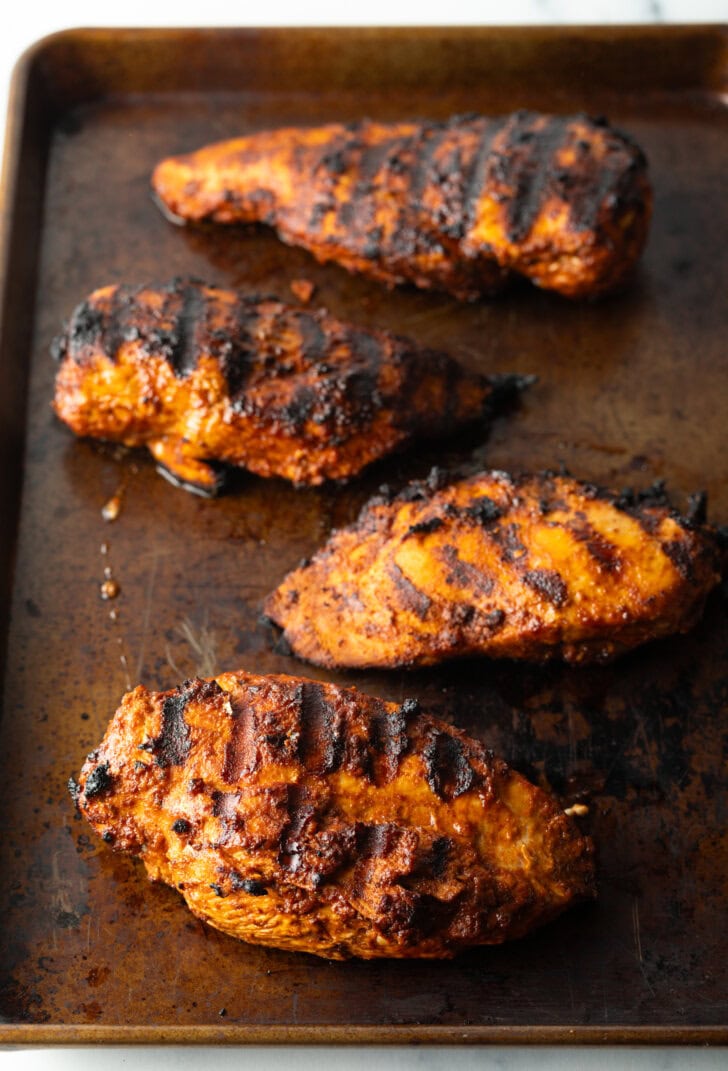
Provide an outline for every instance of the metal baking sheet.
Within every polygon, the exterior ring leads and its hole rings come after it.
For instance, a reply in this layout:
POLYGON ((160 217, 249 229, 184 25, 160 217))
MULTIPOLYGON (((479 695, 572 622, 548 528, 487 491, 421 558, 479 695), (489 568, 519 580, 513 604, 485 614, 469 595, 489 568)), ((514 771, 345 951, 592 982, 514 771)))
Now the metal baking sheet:
POLYGON ((728 1042, 725 712, 728 683, 726 606, 718 592, 692 634, 650 645, 607 667, 527 666, 476 660, 418 672, 327 674, 307 669, 279 649, 259 617, 262 598, 302 556, 308 555, 383 482, 398 486, 437 464, 450 470, 567 468, 580 477, 617 487, 666 480, 678 503, 696 489, 708 490, 712 519, 728 523, 724 445, 727 384, 725 295, 726 55, 724 32, 714 28, 532 30, 71 31, 40 43, 19 67, 15 80, 5 165, 0 360, 4 708, 0 733, 0 1043, 161 1042, 728 1042), (524 940, 441 963, 333 963, 239 943, 195 921, 173 889, 148 883, 141 864, 113 854, 78 819, 66 788, 131 684, 167 688, 191 675, 236 668, 317 675, 397 700, 412 694, 569 801, 585 801, 598 851, 599 897, 524 940), (149 174, 158 158, 216 139, 280 124, 508 111, 519 107, 604 113, 638 139, 648 153, 657 200, 647 254, 629 290, 599 303, 574 304, 523 285, 492 301, 461 305, 445 296, 384 288, 285 246, 265 228, 175 228, 149 197, 149 174), (290 282, 305 277, 316 285, 314 301, 344 318, 409 334, 423 344, 446 348, 473 369, 538 374, 519 408, 482 435, 417 449, 380 464, 349 486, 306 491, 239 473, 224 498, 202 501, 160 480, 149 457, 74 439, 50 411, 54 371, 49 344, 73 306, 99 284, 167 280, 177 274, 291 299, 290 282), (99 595, 107 569, 121 589, 113 603, 99 595), (116 494, 122 505, 116 521, 104 521, 101 507, 116 494))

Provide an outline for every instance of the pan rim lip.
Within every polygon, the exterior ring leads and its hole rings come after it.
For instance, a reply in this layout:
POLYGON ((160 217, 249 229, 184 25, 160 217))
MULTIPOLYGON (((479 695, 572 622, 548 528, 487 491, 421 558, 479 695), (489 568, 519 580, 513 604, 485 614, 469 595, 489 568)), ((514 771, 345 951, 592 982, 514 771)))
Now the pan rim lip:
POLYGON ((167 1025, 35 1024, 0 1024, 0 1045, 14 1047, 110 1044, 127 1045, 244 1045, 277 1044, 362 1046, 375 1044, 391 1046, 421 1043, 432 1045, 479 1045, 522 1046, 553 1045, 582 1046, 690 1046, 715 1047, 728 1045, 728 1026, 627 1025, 593 1026, 571 1025, 517 1026, 444 1026, 415 1024, 389 1025, 351 1025, 226 1024, 167 1025))

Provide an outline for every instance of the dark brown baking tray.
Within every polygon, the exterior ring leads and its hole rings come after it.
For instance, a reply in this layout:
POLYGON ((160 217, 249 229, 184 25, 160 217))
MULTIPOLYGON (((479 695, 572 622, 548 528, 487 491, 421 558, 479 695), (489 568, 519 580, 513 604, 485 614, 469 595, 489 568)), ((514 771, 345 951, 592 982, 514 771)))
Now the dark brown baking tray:
POLYGON ((714 520, 728 523, 724 444, 727 386, 725 295, 726 37, 718 28, 559 29, 76 31, 43 41, 19 64, 14 83, 5 162, 0 360, 3 637, 6 647, 0 753, 0 1012, 0 1043, 159 1042, 728 1042, 726 775, 727 620, 724 598, 716 593, 694 633, 647 647, 611 666, 577 670, 471 661, 418 673, 320 674, 396 699, 413 694, 571 801, 586 799, 599 857, 600 898, 517 944, 471 952, 450 963, 335 963, 242 945, 194 921, 174 890, 149 884, 140 865, 112 854, 78 819, 66 789, 130 683, 168 688, 189 675, 225 668, 301 672, 259 621, 260 601, 279 579, 384 482, 398 486, 436 463, 458 472, 484 465, 511 469, 567 466, 577 475, 618 487, 665 478, 677 497, 706 488, 714 520), (467 305, 408 289, 390 291, 285 247, 265 229, 178 229, 163 219, 149 196, 149 171, 160 156, 261 127, 373 116, 385 119, 521 107, 605 113, 641 141, 650 158, 656 193, 654 228, 642 266, 628 291, 598 304, 572 304, 523 285, 495 301, 467 305), (538 373, 521 407, 483 436, 413 451, 373 470, 349 487, 301 491, 241 474, 218 501, 202 501, 162 481, 147 458, 74 439, 51 415, 51 339, 76 301, 103 282, 166 279, 179 274, 290 297, 289 281, 304 276, 316 284, 315 300, 344 318, 409 333, 422 343, 446 347, 475 369, 538 373), (122 587, 113 605, 99 597, 106 567, 122 587), (117 491, 123 506, 116 522, 104 522, 100 508, 117 491))

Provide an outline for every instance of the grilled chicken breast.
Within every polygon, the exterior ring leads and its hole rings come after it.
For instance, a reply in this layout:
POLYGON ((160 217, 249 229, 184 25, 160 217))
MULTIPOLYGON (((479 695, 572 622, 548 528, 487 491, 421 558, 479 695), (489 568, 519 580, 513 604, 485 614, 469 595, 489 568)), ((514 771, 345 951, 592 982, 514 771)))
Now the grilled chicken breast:
POLYGON ((97 291, 77 307, 54 349, 59 360, 54 409, 76 434, 148 448, 165 472, 189 489, 214 494, 221 479, 212 461, 242 466, 262 476, 280 476, 299 484, 319 484, 326 480, 350 478, 370 463, 417 437, 437 437, 488 415, 494 401, 526 382, 517 376, 483 377, 467 373, 446 354, 416 347, 411 341, 385 332, 363 330, 318 312, 289 307, 274 299, 252 298, 198 283, 176 281, 162 288, 111 285, 97 291))
POLYGON ((681 517, 669 505, 661 484, 642 495, 610 493, 567 477, 548 474, 515 478, 501 472, 486 472, 439 489, 437 478, 413 484, 393 501, 377 497, 365 506, 355 525, 336 532, 313 560, 293 571, 266 601, 265 611, 284 631, 284 638, 299 658, 327 667, 387 667, 435 663, 451 657, 478 654, 541 661, 558 655, 570 662, 604 661, 645 641, 692 627, 708 594, 721 576, 717 534, 702 522, 703 498, 695 499, 690 517, 681 517))
POLYGON ((353 690, 287 676, 262 677, 240 672, 186 682, 174 691, 153 693, 140 686, 125 696, 99 748, 90 755, 72 792, 83 815, 113 849, 141 856, 150 877, 178 888, 193 913, 213 926, 246 941, 338 959, 349 957, 449 957, 468 946, 498 943, 523 934, 594 892, 592 847, 556 802, 460 731, 419 712, 413 699, 396 706, 353 690))
POLYGON ((307 248, 321 261, 332 261, 390 284, 406 282, 447 291, 464 300, 498 291, 513 273, 570 297, 592 297, 617 287, 633 267, 645 243, 652 208, 644 153, 627 137, 610 128, 605 121, 581 115, 565 117, 521 111, 507 117, 457 116, 445 122, 353 123, 255 133, 161 161, 153 172, 152 185, 165 210, 176 219, 226 223, 260 221, 272 225, 284 241, 307 248))

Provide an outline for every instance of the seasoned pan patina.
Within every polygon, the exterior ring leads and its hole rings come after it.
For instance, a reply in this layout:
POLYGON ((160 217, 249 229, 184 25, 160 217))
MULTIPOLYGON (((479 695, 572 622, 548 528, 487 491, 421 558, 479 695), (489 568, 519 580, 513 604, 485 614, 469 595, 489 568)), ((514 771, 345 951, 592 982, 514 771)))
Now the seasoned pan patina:
POLYGON ((569 471, 600 486, 648 488, 662 478, 681 514, 695 491, 706 490, 711 523, 728 524, 722 397, 726 396, 723 215, 727 140, 724 34, 708 29, 542 30, 107 32, 63 34, 42 45, 23 66, 10 142, 0 344, 2 623, 7 641, 0 729, 0 913, 0 1042, 152 1042, 711 1042, 728 1043, 728 951, 724 926, 728 880, 725 755, 728 619, 719 588, 692 632, 647 644, 608 665, 573 666, 473 659, 413 670, 311 671, 309 675, 400 705, 408 698, 480 743, 555 797, 594 841, 598 895, 524 938, 436 963, 412 960, 336 962, 239 942, 193 918, 175 890, 148 882, 142 866, 99 841, 76 812, 66 786, 99 741, 120 696, 139 682, 154 692, 244 667, 257 674, 301 674, 301 665, 260 618, 264 598, 386 484, 392 497, 436 466, 447 473, 569 471), (149 194, 149 178, 159 159, 256 131, 425 115, 439 122, 461 112, 506 115, 521 108, 556 114, 604 114, 635 137, 649 160, 655 201, 649 241, 626 290, 596 303, 574 303, 528 285, 510 287, 494 301, 462 303, 434 291, 386 287, 282 243, 269 227, 168 224, 149 194), (450 353, 465 370, 481 375, 519 371, 539 375, 514 412, 491 423, 489 435, 461 433, 380 460, 346 485, 296 489, 287 481, 237 472, 227 495, 206 501, 160 480, 148 451, 76 439, 51 411, 57 365, 48 352, 71 309, 99 285, 177 277, 204 279, 226 290, 290 295, 315 288, 314 302, 339 321, 406 335, 419 346, 450 353))

